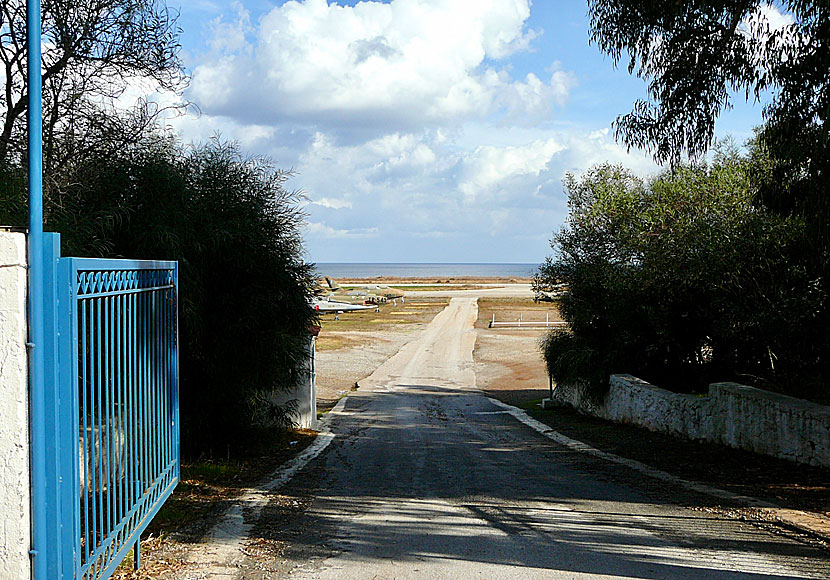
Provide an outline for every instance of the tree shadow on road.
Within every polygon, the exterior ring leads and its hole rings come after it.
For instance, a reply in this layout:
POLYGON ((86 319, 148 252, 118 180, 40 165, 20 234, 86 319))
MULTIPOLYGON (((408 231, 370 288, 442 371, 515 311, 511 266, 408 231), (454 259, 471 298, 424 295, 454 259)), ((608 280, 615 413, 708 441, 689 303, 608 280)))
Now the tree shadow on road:
POLYGON ((726 501, 699 494, 559 445, 526 428, 475 392, 425 384, 392 386, 391 390, 350 396, 345 412, 334 420, 332 427, 340 435, 324 454, 275 495, 254 530, 250 545, 270 544, 274 549, 267 554, 252 552, 247 578, 274 577, 260 574, 287 572, 295 567, 312 569, 333 555, 346 577, 384 578, 380 562, 395 561, 396 577, 439 577, 448 566, 463 575, 476 570, 488 578, 507 574, 508 567, 524 569, 521 577, 572 577, 576 574, 645 579, 686 578, 724 579, 825 578, 829 553, 814 546, 719 516, 713 510, 733 507, 726 501))

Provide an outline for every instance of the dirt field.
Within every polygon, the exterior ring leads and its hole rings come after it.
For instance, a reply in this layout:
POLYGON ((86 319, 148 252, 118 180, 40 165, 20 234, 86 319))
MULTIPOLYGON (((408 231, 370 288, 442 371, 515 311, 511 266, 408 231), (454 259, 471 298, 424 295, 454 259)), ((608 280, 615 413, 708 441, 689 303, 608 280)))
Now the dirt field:
POLYGON ((419 333, 449 301, 442 298, 399 299, 396 306, 391 303, 382 306, 379 312, 371 311, 345 313, 336 318, 332 315, 321 316, 322 329, 317 341, 317 356, 316 365, 317 373, 318 411, 329 410, 343 394, 354 388, 355 383, 367 376, 419 333))
POLYGON ((477 386, 488 394, 503 401, 519 406, 528 401, 542 398, 548 395, 548 376, 538 343, 547 331, 542 328, 513 329, 509 328, 488 328, 494 313, 497 321, 515 321, 521 316, 523 321, 545 321, 547 316, 552 321, 560 321, 559 313, 551 303, 535 303, 530 299, 488 298, 479 300, 478 319, 475 324, 477 335, 474 357, 477 386))
MULTIPOLYGON (((395 306, 387 305, 378 312, 371 311, 339 315, 339 321, 330 315, 323 317, 323 328, 317 343, 317 366, 318 408, 323 411, 334 405, 338 399, 419 333, 434 316, 446 306, 448 299, 412 297, 395 306)), ((521 316, 526 321, 560 320, 556 306, 550 303, 535 303, 529 298, 482 298, 478 300, 477 338, 474 355, 477 386, 492 396, 516 405, 548 395, 548 378, 538 345, 545 329, 489 329, 488 325, 494 312, 497 320, 516 320, 521 316)))
MULTIPOLYGON (((448 302, 447 298, 410 297, 396 306, 386 305, 378 312, 370 311, 340 315, 337 321, 331 314, 322 318, 322 330, 317 343, 317 366, 318 408, 323 411, 333 406, 340 397, 417 335, 448 302)), ((530 298, 488 298, 478 300, 477 339, 474 355, 477 386, 489 394, 510 403, 517 404, 547 396, 548 378, 538 345, 545 329, 489 329, 488 325, 495 312, 497 320, 516 320, 521 316, 524 321, 560 320, 556 306, 550 303, 536 303, 530 298)))
POLYGON ((496 321, 517 321, 521 318, 523 322, 544 322, 547 318, 552 322, 562 321, 555 303, 547 302, 535 302, 530 298, 488 298, 479 298, 478 304, 479 312, 476 328, 488 328, 494 314, 496 321))
MULTIPOLYGON (((411 284, 462 284, 471 285, 488 284, 511 283, 521 283, 528 284, 532 282, 531 278, 513 277, 443 277, 439 278, 397 277, 377 277, 373 278, 361 278, 337 279, 339 285, 372 284, 393 285, 397 286, 411 284)), ((324 278, 321 283, 325 284, 324 278)))

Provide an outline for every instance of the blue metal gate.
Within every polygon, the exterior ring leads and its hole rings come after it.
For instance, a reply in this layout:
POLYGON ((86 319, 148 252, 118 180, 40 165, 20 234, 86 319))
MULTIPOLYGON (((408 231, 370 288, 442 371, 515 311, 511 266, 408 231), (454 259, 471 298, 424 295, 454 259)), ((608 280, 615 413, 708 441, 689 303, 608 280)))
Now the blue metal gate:
POLYGON ((46 326, 54 340, 47 348, 47 374, 52 380, 41 409, 33 409, 33 422, 41 417, 47 433, 45 481, 33 484, 33 506, 47 511, 45 537, 34 563, 48 578, 95 580, 109 578, 177 484, 180 476, 179 446, 177 336, 178 271, 176 262, 62 258, 59 254, 59 236, 47 233, 44 261, 47 276, 45 303, 54 307, 46 316, 46 326))

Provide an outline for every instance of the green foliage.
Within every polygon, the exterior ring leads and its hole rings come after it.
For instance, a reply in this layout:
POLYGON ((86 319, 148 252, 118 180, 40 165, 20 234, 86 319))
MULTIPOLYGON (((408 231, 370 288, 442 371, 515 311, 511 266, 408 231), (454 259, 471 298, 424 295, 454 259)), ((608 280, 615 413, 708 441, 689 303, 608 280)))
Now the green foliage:
POLYGON ((28 222, 28 210, 26 198, 27 177, 25 172, 19 167, 0 162, 0 225, 25 227, 28 222))
POLYGON ((753 142, 755 204, 784 216, 800 216, 805 222, 811 242, 802 261, 811 271, 810 277, 827 279, 830 274, 830 3, 823 1, 787 0, 776 4, 785 16, 776 29, 763 15, 764 2, 743 0, 667 2, 642 2, 638 0, 589 0, 592 42, 616 62, 627 59, 629 71, 648 81, 648 100, 635 102, 633 111, 616 119, 615 135, 627 145, 651 150, 656 160, 676 164, 685 154, 694 159, 703 155, 713 142, 716 119, 722 111, 731 108, 733 95, 743 93, 749 98, 773 97, 764 110, 765 123, 753 142))
POLYGON ((776 142, 802 143, 828 148, 830 131, 826 123, 830 110, 830 8, 824 1, 785 0, 779 4, 793 22, 773 30, 759 10, 763 3, 758 0, 741 0, 665 2, 643 2, 639 0, 589 0, 591 41, 617 62, 627 57, 629 72, 647 80, 650 101, 637 101, 632 113, 618 118, 616 132, 628 145, 650 148, 659 161, 678 161, 683 152, 695 157, 704 153, 713 142, 715 120, 721 112, 731 106, 731 92, 738 91, 757 98, 766 91, 772 91, 775 99, 765 112, 776 142))
POLYGON ((591 40, 617 63, 626 59, 629 72, 648 81, 648 100, 635 102, 633 111, 616 119, 616 136, 629 146, 649 149, 657 160, 678 166, 678 172, 669 179, 664 176, 649 188, 685 206, 686 217, 672 216, 665 208, 658 210, 669 220, 662 224, 646 211, 645 223, 625 226, 642 231, 641 245, 622 244, 636 258, 620 275, 606 276, 608 284, 618 284, 621 277, 632 276, 642 288, 634 306, 646 309, 634 323, 643 325, 637 336, 653 335, 644 343, 656 357, 631 365, 681 367, 694 361, 694 344, 705 361, 694 368, 709 367, 793 392, 821 391, 830 352, 826 330, 830 317, 826 303, 826 286, 830 271, 830 48, 830 4, 823 1, 787 0, 775 4, 786 16, 776 29, 763 17, 764 5, 760 0, 645 2, 630 0, 589 0, 591 40), (715 121, 737 92, 749 98, 773 97, 764 111, 765 123, 749 146, 749 160, 737 164, 736 174, 722 158, 706 171, 705 181, 734 193, 730 198, 704 196, 696 200, 674 190, 678 185, 694 193, 697 169, 678 165, 684 155, 699 159, 713 142, 715 121), (649 271, 649 277, 641 280, 636 273, 649 271))
POLYGON ((562 315, 570 324, 570 332, 549 337, 544 347, 549 369, 558 381, 588 380, 601 392, 610 373, 629 372, 669 388, 688 391, 704 387, 712 380, 737 380, 804 395, 821 384, 821 371, 829 346, 821 327, 826 319, 824 282, 802 265, 807 241, 803 219, 783 217, 756 208, 750 184, 751 165, 726 147, 709 164, 681 165, 658 176, 648 184, 620 166, 602 165, 589 170, 580 180, 569 174, 564 183, 569 195, 570 214, 566 226, 553 237, 554 256, 538 269, 538 284, 566 283, 568 289, 562 300, 562 315))
MULTIPOLYGON (((46 230, 62 232, 63 255, 179 260, 180 270, 180 392, 183 445, 192 452, 220 448, 237 437, 245 437, 260 392, 293 386, 305 361, 305 340, 315 312, 308 307, 313 267, 303 263, 301 194, 284 187, 291 175, 261 158, 243 158, 236 145, 215 140, 191 150, 180 146, 168 134, 148 133, 129 147, 95 152, 67 169, 49 194, 46 211, 46 230)), ((16 221, 22 201, 0 206, 0 221, 16 221)))

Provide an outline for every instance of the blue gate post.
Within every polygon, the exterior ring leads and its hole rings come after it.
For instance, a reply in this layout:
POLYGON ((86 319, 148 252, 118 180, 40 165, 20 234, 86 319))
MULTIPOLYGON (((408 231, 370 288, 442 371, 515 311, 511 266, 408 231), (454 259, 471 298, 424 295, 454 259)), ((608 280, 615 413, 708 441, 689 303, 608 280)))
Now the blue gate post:
POLYGON ((34 580, 50 580, 47 552, 50 540, 47 526, 49 509, 54 508, 41 493, 45 490, 48 467, 46 457, 46 423, 48 416, 45 406, 46 393, 45 362, 44 295, 42 231, 43 227, 42 198, 42 128, 41 29, 40 0, 27 0, 27 52, 28 110, 27 124, 28 130, 28 171, 29 227, 28 243, 29 267, 28 307, 29 321, 29 351, 31 450, 32 526, 32 546, 31 551, 34 580))
POLYGON ((60 235, 53 233, 42 234, 41 274, 39 278, 43 283, 40 303, 32 305, 39 310, 43 334, 32 350, 38 351, 41 360, 37 375, 40 384, 32 384, 31 407, 31 429, 38 434, 36 439, 33 435, 31 449, 33 470, 31 491, 33 518, 33 575, 36 580, 70 580, 75 578, 78 565, 77 542, 78 530, 77 500, 79 493, 77 435, 78 431, 76 382, 77 364, 71 345, 77 343, 76 333, 69 322, 71 318, 67 314, 72 305, 65 276, 61 276, 60 235), (35 472, 34 465, 41 469, 35 472))
MULTIPOLYGON (((76 323, 73 281, 69 261, 63 257, 50 262, 54 269, 48 279, 52 285, 54 296, 47 296, 54 305, 54 364, 46 367, 54 370, 53 377, 56 385, 57 407, 55 435, 58 441, 55 453, 58 472, 56 473, 57 489, 60 543, 57 548, 60 568, 64 579, 75 579, 80 566, 80 515, 79 510, 80 500, 78 386, 78 328, 76 323)), ((53 255, 60 256, 60 234, 46 233, 46 241, 53 248, 53 255)))

